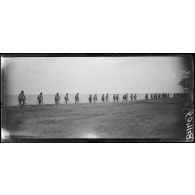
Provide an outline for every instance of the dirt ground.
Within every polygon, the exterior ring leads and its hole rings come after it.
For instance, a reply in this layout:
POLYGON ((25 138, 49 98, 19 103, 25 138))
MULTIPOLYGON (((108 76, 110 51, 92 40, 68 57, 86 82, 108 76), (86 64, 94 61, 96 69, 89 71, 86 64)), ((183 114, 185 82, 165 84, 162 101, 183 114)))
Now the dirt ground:
POLYGON ((185 136, 185 127, 182 110, 183 104, 182 98, 169 98, 171 99, 149 100, 131 101, 124 103, 111 103, 83 104, 53 105, 44 105, 40 107, 36 106, 25 106, 22 110, 18 107, 12 107, 4 108, 2 113, 3 117, 3 128, 6 129, 11 137, 43 138, 117 138, 140 139, 169 139, 184 140, 185 136))

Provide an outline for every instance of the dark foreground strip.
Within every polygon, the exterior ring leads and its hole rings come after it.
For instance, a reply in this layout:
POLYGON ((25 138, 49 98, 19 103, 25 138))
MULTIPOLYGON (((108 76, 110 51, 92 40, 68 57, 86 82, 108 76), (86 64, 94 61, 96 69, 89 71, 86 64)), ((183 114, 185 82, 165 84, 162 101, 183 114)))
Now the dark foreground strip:
POLYGON ((50 139, 42 139, 26 138, 16 137, 12 137, 8 140, 5 140, 1 142, 8 143, 188 143, 184 140, 178 139, 119 139, 115 138, 111 139, 104 139, 98 138, 100 139, 92 138, 85 138, 87 139, 79 138, 73 138, 75 139, 70 138, 66 138, 50 139))

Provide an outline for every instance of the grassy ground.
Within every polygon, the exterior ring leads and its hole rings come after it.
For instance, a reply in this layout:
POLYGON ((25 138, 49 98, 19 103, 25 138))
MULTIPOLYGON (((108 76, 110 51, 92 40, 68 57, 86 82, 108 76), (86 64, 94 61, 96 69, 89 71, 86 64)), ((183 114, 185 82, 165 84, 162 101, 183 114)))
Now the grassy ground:
POLYGON ((151 100, 147 101, 143 100, 124 103, 86 104, 74 105, 76 104, 62 105, 45 105, 40 107, 32 106, 25 106, 22 110, 17 107, 10 107, 3 110, 3 127, 7 130, 11 136, 37 138, 128 138, 133 139, 140 138, 148 139, 146 138, 163 139, 169 138, 174 139, 179 139, 183 140, 185 136, 184 122, 182 113, 183 101, 181 98, 172 98, 165 100, 151 100))

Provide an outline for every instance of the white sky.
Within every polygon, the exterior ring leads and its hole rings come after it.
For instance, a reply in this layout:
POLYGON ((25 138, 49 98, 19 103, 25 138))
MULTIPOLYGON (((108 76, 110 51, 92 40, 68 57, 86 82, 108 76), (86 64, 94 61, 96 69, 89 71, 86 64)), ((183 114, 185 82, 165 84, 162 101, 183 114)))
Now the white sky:
POLYGON ((56 58, 52 57, 47 58, 45 57, 27 57, 25 58, 9 58, 5 59, 7 75, 7 83, 9 87, 8 94, 18 94, 23 89, 26 94, 37 94, 41 92, 45 94, 64 93, 68 92, 73 93, 79 92, 80 93, 137 93, 156 92, 183 92, 183 89, 178 84, 182 77, 182 57, 60 57, 56 58))

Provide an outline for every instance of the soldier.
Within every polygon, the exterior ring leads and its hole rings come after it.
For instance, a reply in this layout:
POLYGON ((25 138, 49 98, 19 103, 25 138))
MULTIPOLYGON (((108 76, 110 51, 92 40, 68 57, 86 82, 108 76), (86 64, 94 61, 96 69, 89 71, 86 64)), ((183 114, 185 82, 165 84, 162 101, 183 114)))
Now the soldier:
POLYGON ((133 94, 131 92, 131 97, 130 95, 131 98, 131 102, 133 99, 133 94))
POLYGON ((113 98, 114 103, 116 100, 116 95, 114 93, 113 98))
POLYGON ((79 103, 79 93, 77 93, 75 97, 75 104, 79 103))
POLYGON ((106 97, 106 101, 109 102, 109 96, 107 92, 106 97))
POLYGON ((134 94, 134 100, 138 99, 137 98, 137 94, 134 94))
POLYGON ((150 94, 151 100, 153 100, 153 94, 152 93, 150 94))
POLYGON ((94 94, 93 99, 95 104, 97 101, 97 94, 94 94))
POLYGON ((103 101, 101 102, 104 102, 105 98, 103 93, 101 100, 103 101))
POLYGON ((64 98, 65 100, 66 105, 69 101, 69 97, 67 92, 64 98))
POLYGON ((37 99, 40 107, 41 104, 43 104, 43 100, 42 91, 37 97, 37 99))
POLYGON ((24 96, 24 91, 22 90, 18 97, 19 105, 21 109, 22 109, 25 103, 26 99, 25 94, 24 96))
POLYGON ((157 93, 154 94, 154 99, 157 99, 157 93))
POLYGON ((60 97, 58 93, 57 93, 54 98, 56 106, 57 105, 58 105, 59 100, 60 102, 60 97))
POLYGON ((117 94, 116 96, 116 100, 118 103, 119 99, 119 94, 117 94))
POLYGON ((166 94, 164 93, 162 93, 162 97, 163 99, 166 98, 166 94))
POLYGON ((128 93, 126 93, 126 101, 128 101, 128 93))
POLYGON ((123 101, 126 101, 126 94, 124 94, 123 97, 123 101))
POLYGON ((92 95, 90 94, 88 98, 90 104, 91 102, 92 104, 92 95))
POLYGON ((146 94, 145 97, 146 100, 148 100, 148 94, 146 94))

